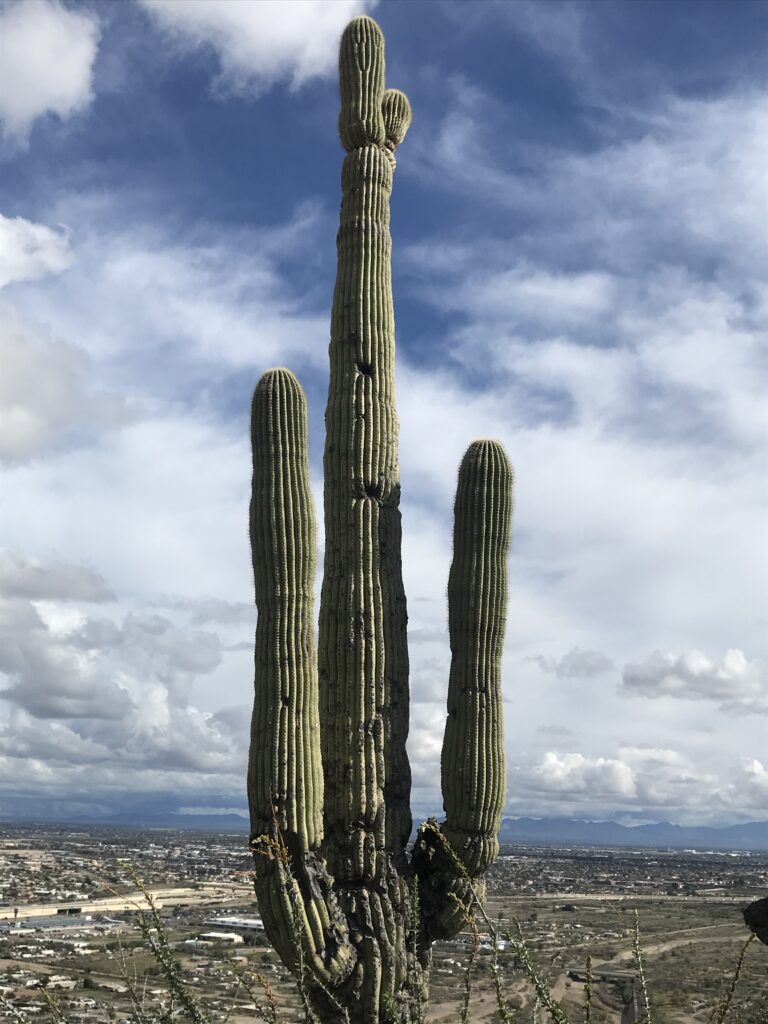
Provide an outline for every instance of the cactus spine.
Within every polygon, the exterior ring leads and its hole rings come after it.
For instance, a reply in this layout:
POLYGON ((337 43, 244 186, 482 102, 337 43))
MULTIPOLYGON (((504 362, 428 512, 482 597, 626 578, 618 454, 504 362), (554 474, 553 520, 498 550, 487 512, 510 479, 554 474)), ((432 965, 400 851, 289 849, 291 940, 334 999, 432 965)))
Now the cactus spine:
POLYGON ((497 833, 505 793, 500 681, 506 598, 506 558, 510 532, 512 474, 504 451, 496 441, 474 441, 461 464, 455 510, 454 559, 448 587, 452 659, 443 760, 443 790, 446 818, 441 830, 423 829, 410 856, 410 771, 406 750, 409 699, 405 596, 402 577, 389 209, 395 151, 411 122, 410 105, 402 92, 384 89, 384 41, 378 25, 366 16, 351 21, 341 40, 339 133, 344 149, 337 275, 331 320, 330 369, 324 461, 326 542, 317 658, 313 636, 314 516, 308 483, 306 405, 297 379, 285 369, 267 371, 255 390, 252 411, 253 485, 250 528, 258 616, 249 787, 257 895, 268 935, 285 962, 298 974, 315 1014, 323 1021, 365 1023, 418 1021, 432 939, 456 933, 465 922, 463 908, 498 849, 497 833), (416 876, 422 891, 417 906, 412 898, 416 876))

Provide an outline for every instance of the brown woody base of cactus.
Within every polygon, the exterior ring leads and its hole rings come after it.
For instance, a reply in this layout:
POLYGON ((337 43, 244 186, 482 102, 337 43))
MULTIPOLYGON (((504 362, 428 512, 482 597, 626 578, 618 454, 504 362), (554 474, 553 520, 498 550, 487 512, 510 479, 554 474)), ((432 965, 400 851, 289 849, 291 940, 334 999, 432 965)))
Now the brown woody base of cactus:
POLYGON ((472 918, 476 901, 485 899, 485 884, 482 878, 472 878, 447 842, 441 830, 432 821, 428 821, 419 829, 411 859, 419 881, 423 943, 429 947, 434 940, 451 938, 467 926, 468 921, 472 918))
POLYGON ((420 1024, 428 993, 428 975, 431 953, 412 894, 412 884, 391 862, 388 854, 381 851, 378 860, 378 877, 371 882, 334 885, 323 861, 313 854, 278 853, 278 845, 271 849, 255 849, 256 892, 267 936, 281 958, 298 979, 303 996, 321 1024, 343 1024, 345 1017, 352 1024, 420 1024), (304 936, 307 925, 301 922, 321 916, 328 922, 321 935, 304 936))

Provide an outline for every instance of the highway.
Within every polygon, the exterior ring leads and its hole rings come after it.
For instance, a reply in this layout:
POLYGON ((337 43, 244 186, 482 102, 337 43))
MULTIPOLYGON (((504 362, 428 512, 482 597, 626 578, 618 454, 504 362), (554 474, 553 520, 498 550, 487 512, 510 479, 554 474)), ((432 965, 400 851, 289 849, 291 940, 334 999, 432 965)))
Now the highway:
MULTIPOLYGON (((76 914, 87 915, 121 913, 148 909, 144 895, 139 890, 94 900, 71 901, 59 903, 21 904, 17 906, 0 906, 0 921, 27 920, 39 917, 76 914)), ((215 883, 202 883, 194 888, 147 887, 156 907, 224 905, 256 899, 252 887, 244 884, 219 882, 215 883)))

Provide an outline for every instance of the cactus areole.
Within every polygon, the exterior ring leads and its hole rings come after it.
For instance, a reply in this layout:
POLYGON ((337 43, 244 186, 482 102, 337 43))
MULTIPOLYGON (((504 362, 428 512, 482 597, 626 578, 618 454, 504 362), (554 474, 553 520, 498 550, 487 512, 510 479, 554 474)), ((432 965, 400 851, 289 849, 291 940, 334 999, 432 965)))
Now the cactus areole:
POLYGON ((325 558, 317 646, 314 634, 315 521, 309 483, 306 399, 296 377, 287 369, 268 370, 255 388, 252 407, 253 470, 250 527, 256 600, 255 683, 248 784, 257 896, 267 935, 296 976, 307 1015, 328 1024, 390 1024, 422 1020, 432 942, 464 928, 470 904, 483 894, 483 874, 496 856, 505 788, 500 669, 506 610, 506 564, 512 509, 512 471, 501 444, 490 440, 473 441, 461 462, 455 505, 454 552, 448 587, 451 662, 442 774, 445 821, 423 825, 411 849, 410 771, 406 748, 409 708, 406 604, 402 578, 389 205, 396 151, 411 122, 410 104, 403 93, 384 88, 384 40, 378 25, 366 16, 350 22, 341 39, 339 133, 344 149, 337 274, 331 318, 330 367, 324 459, 325 558))

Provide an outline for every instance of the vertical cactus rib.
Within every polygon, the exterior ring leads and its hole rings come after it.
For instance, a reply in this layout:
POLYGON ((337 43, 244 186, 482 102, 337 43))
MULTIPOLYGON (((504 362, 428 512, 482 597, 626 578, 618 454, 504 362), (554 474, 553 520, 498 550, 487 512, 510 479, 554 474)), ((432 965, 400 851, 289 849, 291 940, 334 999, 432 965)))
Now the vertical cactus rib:
POLYGON ((501 665, 506 617, 507 585, 506 563, 511 529, 513 472, 503 448, 497 441, 479 440, 470 444, 460 466, 454 513, 454 555, 449 577, 449 631, 452 656, 448 690, 447 713, 441 764, 442 786, 446 817, 440 832, 461 864, 461 870, 435 847, 435 836, 425 831, 420 836, 421 853, 415 854, 424 888, 428 934, 433 938, 451 935, 462 927, 464 915, 456 900, 467 903, 470 881, 480 878, 498 854, 498 835, 505 794, 505 773, 501 684, 501 665), (431 848, 431 858, 424 858, 424 847, 431 848))
POLYGON ((315 522, 308 473, 306 402, 302 389, 290 370, 277 369, 266 372, 259 382, 253 396, 251 425, 253 465, 250 529, 256 602, 258 613, 255 648, 255 688, 248 779, 252 835, 256 843, 257 894, 270 938, 287 962, 296 961, 296 933, 299 929, 304 953, 325 983, 347 975, 353 963, 344 920, 333 902, 330 879, 316 853, 322 839, 323 782, 319 733, 317 680, 313 620, 313 591, 315 560, 315 522), (282 859, 278 847, 285 843, 282 859))

